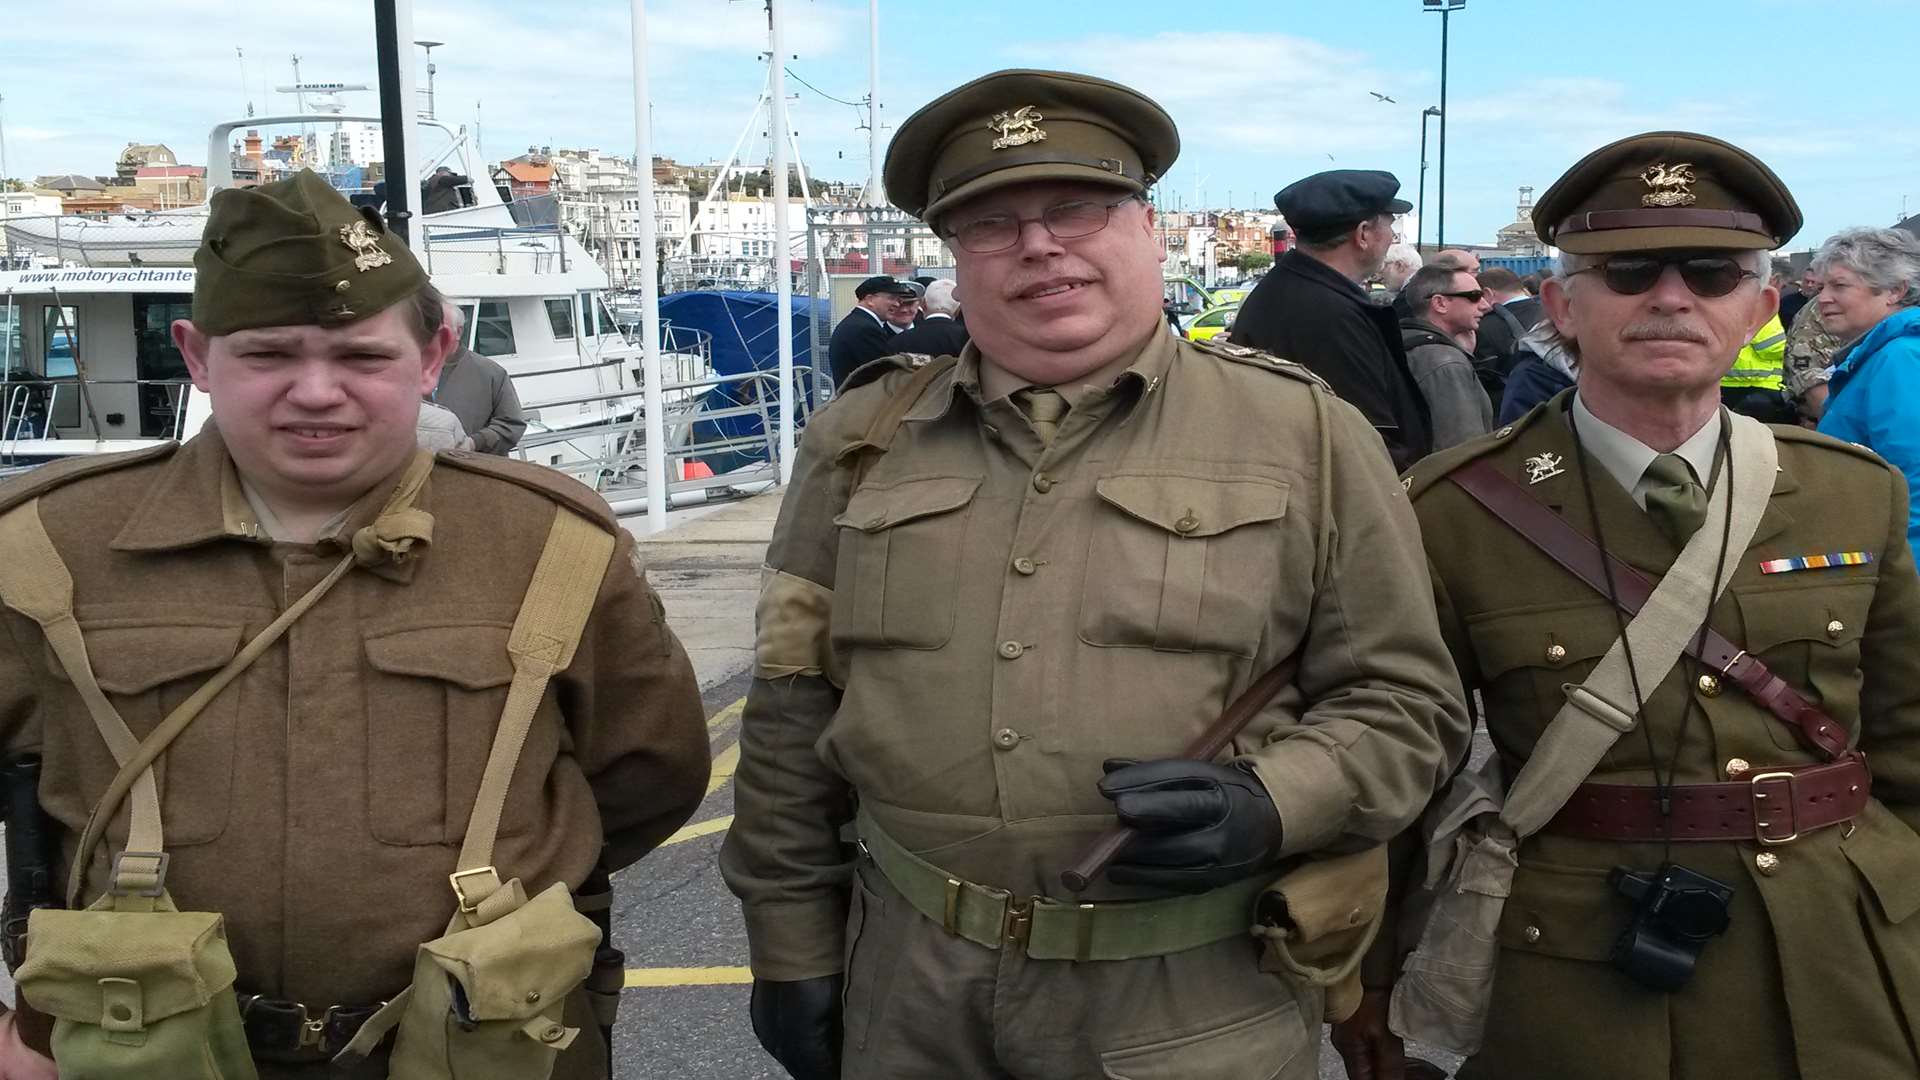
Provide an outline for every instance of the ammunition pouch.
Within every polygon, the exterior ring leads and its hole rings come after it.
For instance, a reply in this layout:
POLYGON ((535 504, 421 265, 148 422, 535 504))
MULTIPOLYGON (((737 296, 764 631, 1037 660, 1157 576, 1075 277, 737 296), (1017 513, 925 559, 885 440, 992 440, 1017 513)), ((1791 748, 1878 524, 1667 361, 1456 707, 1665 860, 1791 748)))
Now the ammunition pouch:
POLYGON ((54 1017, 51 1047, 62 1076, 102 1080, 253 1080, 257 1077, 233 989, 235 966, 226 942, 222 918, 216 913, 178 911, 163 891, 143 910, 110 893, 84 911, 41 909, 31 915, 32 954, 16 973, 22 995, 35 1009, 54 1017))
POLYGON ((1277 879, 1262 892, 1256 907, 1256 924, 1251 932, 1263 941, 1262 970, 1283 974, 1326 991, 1326 1020, 1340 1022, 1357 1010, 1361 997, 1360 964, 1377 935, 1385 915, 1388 886, 1387 848, 1382 844, 1355 854, 1311 857, 1277 879))

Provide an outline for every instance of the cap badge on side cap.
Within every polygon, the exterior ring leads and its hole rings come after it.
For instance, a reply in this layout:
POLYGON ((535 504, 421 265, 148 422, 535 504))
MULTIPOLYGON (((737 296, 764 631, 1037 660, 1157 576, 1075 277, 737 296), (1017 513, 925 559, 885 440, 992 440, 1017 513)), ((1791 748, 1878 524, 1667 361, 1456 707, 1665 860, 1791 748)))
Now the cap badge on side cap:
POLYGON ((1695 181, 1692 164, 1688 163, 1669 165, 1661 161, 1650 165, 1640 174, 1640 178, 1651 190, 1641 198, 1642 205, 1648 207, 1668 207, 1692 205, 1697 200, 1690 188, 1695 181))
POLYGON ((354 265, 359 273, 392 263, 392 256, 379 246, 376 238, 366 222, 363 220, 339 227, 340 242, 355 253, 354 265))
POLYGON ((1039 127, 1039 122, 1045 118, 1034 106, 1024 106, 1011 112, 999 112, 988 123, 989 129, 998 133, 1000 137, 993 140, 990 148, 995 151, 1024 145, 1045 140, 1048 136, 1046 131, 1039 127))

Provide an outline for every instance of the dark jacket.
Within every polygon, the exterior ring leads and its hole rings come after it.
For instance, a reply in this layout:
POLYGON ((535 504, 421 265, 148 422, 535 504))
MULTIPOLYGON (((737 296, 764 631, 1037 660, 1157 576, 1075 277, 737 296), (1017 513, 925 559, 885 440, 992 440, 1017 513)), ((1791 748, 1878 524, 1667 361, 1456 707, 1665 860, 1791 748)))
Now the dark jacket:
POLYGON ((1433 450, 1428 407, 1408 367, 1396 318, 1391 307, 1372 304, 1357 284, 1301 250, 1287 251, 1244 302, 1231 332, 1231 341, 1299 362, 1325 379, 1339 396, 1359 409, 1382 435, 1395 467, 1402 471, 1433 450))
POLYGON ((887 349, 891 353, 915 353, 933 356, 958 355, 970 338, 965 326, 951 316, 939 314, 928 314, 917 326, 895 336, 887 349))
POLYGON ((1507 304, 1495 304, 1484 316, 1479 326, 1476 346, 1474 353, 1475 360, 1483 366, 1490 363, 1503 370, 1510 369, 1513 355, 1519 347, 1519 340, 1541 316, 1539 300, 1532 298, 1526 298, 1507 304))
POLYGON ((1574 385, 1574 380, 1531 353, 1525 353, 1508 374, 1505 391, 1496 420, 1497 425, 1509 424, 1561 391, 1574 385))
POLYGON ((895 335, 880 318, 867 309, 857 307, 846 315, 836 327, 828 343, 828 360, 835 386, 840 388, 854 370, 878 358, 900 351, 894 345, 895 335))
POLYGON ((1472 356, 1451 338, 1426 320, 1410 319, 1399 324, 1410 368, 1427 404, 1432 424, 1434 450, 1445 449, 1492 431, 1494 414, 1490 399, 1477 376, 1472 356))
POLYGON ((1806 306, 1811 298, 1795 289, 1791 292, 1783 292, 1779 305, 1779 316, 1783 326, 1791 327, 1794 319, 1802 308, 1806 306))
POLYGON ((431 400, 454 413, 473 442, 474 451, 504 456, 516 445, 524 433, 528 422, 510 376, 498 362, 462 346, 446 361, 431 400))

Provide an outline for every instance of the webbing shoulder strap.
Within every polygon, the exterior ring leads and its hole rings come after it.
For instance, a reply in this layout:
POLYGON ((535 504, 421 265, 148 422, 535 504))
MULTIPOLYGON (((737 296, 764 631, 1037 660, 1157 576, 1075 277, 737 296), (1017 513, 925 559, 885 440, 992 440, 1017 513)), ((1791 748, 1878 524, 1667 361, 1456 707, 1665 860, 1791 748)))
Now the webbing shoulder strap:
POLYGON ((612 555, 616 539, 605 528, 564 507, 559 507, 509 638, 508 649, 514 674, 467 828, 452 883, 462 915, 475 925, 484 924, 520 905, 512 900, 525 895, 516 889, 505 889, 491 859, 511 780, 550 677, 566 669, 573 659, 612 555))
POLYGON ((910 378, 886 400, 871 420, 863 438, 840 451, 838 458, 843 461, 850 455, 854 455, 852 488, 858 488, 871 464, 890 449, 891 442, 907 414, 934 380, 957 365, 958 357, 945 356, 934 359, 918 367, 910 378))

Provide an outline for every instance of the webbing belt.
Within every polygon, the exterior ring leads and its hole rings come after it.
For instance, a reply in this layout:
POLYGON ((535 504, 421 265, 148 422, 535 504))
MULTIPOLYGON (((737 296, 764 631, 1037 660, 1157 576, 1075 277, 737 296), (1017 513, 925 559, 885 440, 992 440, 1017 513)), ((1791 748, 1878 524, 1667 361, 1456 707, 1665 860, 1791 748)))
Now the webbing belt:
POLYGON ((1107 961, 1166 955, 1251 933, 1257 897, 1273 880, 1263 875, 1197 895, 1106 903, 1075 903, 1044 897, 1017 898, 1005 890, 979 885, 953 876, 900 846, 862 810, 855 821, 861 852, 913 908, 954 935, 991 949, 1018 947, 1030 958, 1044 960, 1107 961))

